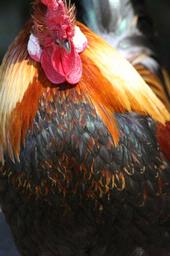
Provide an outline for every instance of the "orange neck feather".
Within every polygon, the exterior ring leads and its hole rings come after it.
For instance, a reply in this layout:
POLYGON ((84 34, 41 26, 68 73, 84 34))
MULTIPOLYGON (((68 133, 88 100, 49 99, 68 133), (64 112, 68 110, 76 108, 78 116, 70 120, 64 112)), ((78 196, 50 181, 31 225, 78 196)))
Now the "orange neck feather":
POLYGON ((170 117, 169 113, 161 101, 157 97, 136 71, 122 56, 102 39, 79 22, 78 25, 86 36, 88 40, 89 46, 81 56, 83 64, 83 76, 79 84, 80 87, 84 93, 92 102, 111 134, 116 145, 119 139, 114 117, 114 113, 119 112, 134 111, 145 115, 149 115, 157 121, 164 124, 170 117))

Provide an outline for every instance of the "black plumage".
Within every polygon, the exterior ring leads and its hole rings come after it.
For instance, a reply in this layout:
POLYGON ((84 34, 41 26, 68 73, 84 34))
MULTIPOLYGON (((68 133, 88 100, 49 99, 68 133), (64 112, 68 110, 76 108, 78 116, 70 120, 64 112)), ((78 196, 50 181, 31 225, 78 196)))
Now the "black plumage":
POLYGON ((170 234, 169 233, 169 226, 165 224, 169 217, 170 171, 170 166, 161 153, 155 137, 155 124, 151 118, 147 118, 135 113, 127 113, 123 114, 117 113, 116 117, 120 132, 120 143, 116 148, 108 132, 93 108, 85 98, 77 94, 74 88, 68 93, 63 90, 55 94, 55 89, 51 89, 51 104, 45 95, 41 98, 39 110, 35 118, 32 132, 28 133, 25 144, 20 156, 20 163, 16 164, 7 158, 5 166, 1 169, 1 191, 0 198, 3 211, 10 226, 21 255, 50 255, 60 255, 64 256, 71 255, 146 255, 148 254, 139 254, 142 250, 147 253, 154 252, 148 255, 156 255, 155 251, 165 247, 169 251, 170 234))

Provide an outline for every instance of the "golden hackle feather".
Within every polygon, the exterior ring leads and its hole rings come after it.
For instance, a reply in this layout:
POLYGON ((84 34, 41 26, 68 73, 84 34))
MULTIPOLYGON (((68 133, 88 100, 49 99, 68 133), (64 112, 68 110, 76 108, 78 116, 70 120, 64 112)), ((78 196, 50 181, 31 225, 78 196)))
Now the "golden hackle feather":
MULTIPOLYGON (((165 69, 163 67, 162 72, 164 81, 165 89, 168 99, 170 99, 170 76, 169 72, 165 69)), ((170 100, 169 101, 170 103, 170 100)))
POLYGON ((163 102, 169 112, 170 110, 170 104, 169 100, 167 96, 169 94, 170 96, 170 80, 168 80, 169 76, 167 72, 163 70, 163 77, 164 85, 163 83, 158 76, 146 67, 143 65, 139 63, 134 65, 135 68, 139 73, 145 81, 154 92, 161 101, 162 102, 163 102))
MULTIPOLYGON (((12 159, 12 154, 11 142, 9 136, 9 126, 11 114, 15 108, 17 104, 21 102, 25 93, 29 86, 33 81, 33 80, 38 78, 38 74, 36 64, 28 58, 27 48, 27 44, 29 32, 31 26, 29 23, 22 32, 18 36, 12 44, 3 60, 1 68, 0 85, 0 145, 1 149, 0 152, 7 150, 10 154, 12 159)), ((3 160, 3 154, 0 155, 1 159, 3 160)))
MULTIPOLYGON (((110 113, 116 112, 129 111, 134 111, 149 115, 155 120, 164 124, 166 121, 170 119, 170 115, 164 105, 153 92, 134 68, 114 49, 106 42, 83 25, 79 24, 80 28, 86 35, 88 39, 89 45, 85 52, 81 55, 83 62, 89 63, 85 66, 84 64, 84 73, 87 68, 90 76, 90 72, 95 74, 97 69, 100 76, 102 76, 105 81, 98 79, 97 84, 91 81, 85 89, 87 94, 91 97, 94 104, 98 108, 99 104, 103 109, 103 116, 105 111, 110 117, 110 113)), ((101 113, 101 109, 99 106, 100 111, 101 113)))

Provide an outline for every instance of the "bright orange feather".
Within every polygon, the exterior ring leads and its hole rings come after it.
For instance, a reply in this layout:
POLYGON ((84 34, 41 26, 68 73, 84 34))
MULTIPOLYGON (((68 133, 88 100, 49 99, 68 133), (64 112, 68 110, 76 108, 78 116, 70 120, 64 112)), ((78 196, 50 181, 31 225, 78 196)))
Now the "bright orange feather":
MULTIPOLYGON (((170 81, 168 81, 169 76, 165 70, 161 70, 163 71, 164 85, 163 84, 158 76, 144 66, 140 64, 135 64, 134 66, 135 68, 139 73, 145 81, 147 83, 157 96, 164 104, 168 110, 169 112, 170 110, 170 103, 165 92, 164 87, 165 86, 167 90, 167 91, 170 90, 170 81)), ((170 93, 168 91, 169 94, 170 96, 170 93)))
MULTIPOLYGON (((26 133, 31 127, 32 123, 37 111, 38 107, 39 99, 41 95, 42 91, 42 87, 39 81, 33 81, 33 83, 29 86, 27 91, 26 91, 22 100, 21 103, 17 103, 17 104, 14 110, 12 111, 10 120, 9 137, 11 138, 12 152, 14 151, 15 152, 15 156, 19 161, 19 156, 21 143, 24 144, 26 133)), ((11 156, 12 160, 14 157, 12 154, 11 156)))
POLYGON ((86 96, 90 98, 114 139, 115 144, 117 144, 119 139, 117 127, 113 114, 116 112, 120 112, 133 111, 152 116, 157 121, 163 123, 167 120, 169 120, 170 115, 160 100, 155 95, 129 63, 124 59, 111 47, 102 39, 83 25, 78 23, 81 29, 88 38, 89 46, 85 52, 81 56, 83 63, 83 77, 79 84, 80 87, 86 96))

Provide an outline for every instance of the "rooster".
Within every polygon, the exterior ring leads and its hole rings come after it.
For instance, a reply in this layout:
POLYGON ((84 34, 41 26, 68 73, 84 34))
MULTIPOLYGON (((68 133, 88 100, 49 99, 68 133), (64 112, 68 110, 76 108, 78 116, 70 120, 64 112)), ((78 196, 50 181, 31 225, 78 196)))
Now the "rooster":
POLYGON ((61 0, 36 0, 33 4, 33 14, 30 20, 11 45, 3 60, 0 76, 0 203, 19 251, 24 256, 87 256, 161 255, 170 251, 169 209, 170 197, 170 165, 165 155, 161 152, 157 138, 156 128, 159 123, 163 125, 170 119, 170 115, 164 105, 144 81, 137 72, 122 56, 100 37, 75 19, 75 7, 61 0))

